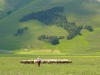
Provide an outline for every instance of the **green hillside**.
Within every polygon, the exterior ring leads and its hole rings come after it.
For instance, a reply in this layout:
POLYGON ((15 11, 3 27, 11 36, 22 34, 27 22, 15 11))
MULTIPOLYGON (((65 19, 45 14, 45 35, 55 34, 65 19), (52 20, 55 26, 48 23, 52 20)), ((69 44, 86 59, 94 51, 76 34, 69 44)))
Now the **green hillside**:
MULTIPOLYGON (((0 0, 0 19, 4 18, 6 16, 8 15, 7 12, 11 11, 11 12, 13 12, 17 10, 20 8, 27 5, 29 3, 34 0, 24 0, 24 1, 22 0, 19 1, 18 0, 0 0)), ((35 1, 35 0, 34 1, 35 1)))
POLYGON ((100 33, 99 35, 100 29, 100 17, 99 19, 100 13, 100 4, 99 0, 19 0, 21 1, 15 0, 0 0, 0 18, 2 18, 0 21, 0 47, 1 53, 8 53, 8 49, 10 51, 14 51, 17 53, 22 53, 26 52, 25 49, 26 45, 28 47, 30 52, 28 53, 34 53, 34 50, 58 50, 63 53, 70 54, 100 54, 100 45, 99 47, 100 41, 100 33), (59 6, 64 7, 64 12, 62 13, 61 14, 65 16, 69 22, 75 22, 77 26, 81 25, 85 26, 88 25, 92 26, 94 31, 92 32, 87 31, 89 30, 83 29, 82 28, 81 34, 83 35, 79 35, 70 40, 67 40, 66 38, 60 40, 60 43, 56 45, 52 45, 48 43, 46 43, 37 39, 40 35, 64 36, 66 37, 68 34, 68 32, 62 28, 55 25, 51 25, 51 26, 45 24, 37 20, 31 20, 23 22, 19 22, 19 21, 23 16, 33 13, 31 12, 36 12, 48 9, 59 6), (23 35, 15 37, 14 34, 20 29, 25 28, 23 27, 28 27, 28 30, 23 31, 23 35), (5 14, 6 12, 11 10, 12 12, 8 15, 2 16, 2 12, 5 11, 5 14), (10 6, 13 6, 13 8, 8 10, 8 9, 6 8, 10 6), (17 2, 14 2, 15 1, 17 2))

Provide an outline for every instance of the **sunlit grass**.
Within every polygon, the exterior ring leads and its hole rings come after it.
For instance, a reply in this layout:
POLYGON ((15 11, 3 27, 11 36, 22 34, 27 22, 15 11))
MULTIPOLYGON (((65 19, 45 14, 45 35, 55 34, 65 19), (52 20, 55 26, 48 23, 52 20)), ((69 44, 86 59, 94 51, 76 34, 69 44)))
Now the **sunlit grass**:
MULTIPOLYGON (((63 53, 70 54, 99 54, 100 52, 100 45, 99 47, 100 41, 99 43, 100 39, 98 38, 100 38, 99 34, 100 30, 100 23, 99 19, 100 13, 100 9, 99 11, 100 4, 95 2, 96 1, 91 2, 91 3, 87 0, 62 0, 64 1, 58 0, 37 0, 33 0, 33 2, 32 2, 27 5, 23 7, 22 7, 14 12, 8 16, 0 20, 0 49, 12 50, 16 50, 15 52, 18 50, 24 50, 26 45, 30 47, 31 45, 33 46, 33 50, 35 50, 40 49, 38 50, 45 49, 59 50, 63 53), (64 6, 65 8, 63 15, 65 15, 69 22, 75 22, 77 26, 78 25, 84 25, 82 26, 88 25, 92 26, 94 30, 93 32, 90 32, 86 30, 83 30, 81 31, 82 35, 76 37, 71 40, 67 40, 66 37, 68 34, 68 32, 62 28, 54 26, 48 26, 38 21, 34 20, 29 21, 21 23, 20 24, 19 19, 23 17, 25 15, 30 14, 30 13, 39 11, 51 8, 57 6, 64 6), (37 40, 38 36, 43 34, 48 35, 52 35, 61 36, 59 35, 65 36, 65 39, 60 40, 60 44, 54 46, 48 43, 45 43, 41 41, 37 40), (28 30, 24 32, 24 33, 22 36, 16 37, 14 35, 17 31, 19 28, 23 28, 24 27, 28 27, 28 30)), ((13 2, 10 3, 13 5, 16 5, 19 1, 18 1, 16 0, 15 4, 12 4, 13 2)), ((4 5, 4 0, 0 0, 4 5)), ((24 3, 23 0, 20 0, 20 1, 21 2, 24 3)))
POLYGON ((63 75, 61 74, 66 75, 99 75, 100 73, 100 69, 99 65, 100 61, 100 57, 92 56, 77 56, 79 57, 75 56, 41 56, 42 59, 69 59, 73 61, 72 63, 68 64, 41 64, 41 67, 39 67, 35 64, 20 64, 20 60, 26 60, 33 59, 37 59, 38 56, 22 55, 24 56, 16 55, 11 56, 9 55, 0 55, 0 60, 1 58, 0 63, 1 61, 0 66, 0 74, 3 75, 41 75, 39 74, 44 75, 63 75))

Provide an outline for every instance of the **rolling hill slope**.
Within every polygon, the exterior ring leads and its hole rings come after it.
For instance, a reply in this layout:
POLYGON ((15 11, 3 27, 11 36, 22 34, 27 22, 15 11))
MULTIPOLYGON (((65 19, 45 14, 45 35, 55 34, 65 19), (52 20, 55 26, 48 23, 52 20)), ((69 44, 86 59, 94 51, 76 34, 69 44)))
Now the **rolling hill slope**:
MULTIPOLYGON (((2 7, 4 7, 8 4, 12 6, 18 6, 13 9, 12 8, 13 12, 9 15, 5 16, 4 18, 0 20, 0 50, 8 50, 17 51, 21 50, 21 51, 25 50, 25 47, 28 46, 29 48, 29 50, 39 50, 43 49, 48 50, 46 49, 59 50, 67 54, 99 54, 100 52, 100 46, 99 48, 100 40, 100 17, 99 19, 100 13, 100 4, 99 0, 19 0, 21 1, 15 0, 15 5, 13 1, 9 0, 6 1, 9 1, 5 3, 4 0, 1 0, 2 4, 0 10, 0 11, 5 9, 2 7), (57 6, 62 6, 65 8, 63 13, 60 14, 65 15, 69 22, 75 22, 77 26, 78 25, 84 25, 82 26, 88 25, 92 26, 94 30, 93 32, 90 32, 84 29, 81 31, 82 35, 80 36, 78 36, 70 40, 64 39, 60 40, 60 44, 56 45, 52 45, 48 43, 46 43, 37 39, 38 37, 39 36, 44 34, 47 35, 65 36, 65 38, 68 34, 68 32, 62 28, 61 27, 53 26, 49 26, 44 24, 37 20, 31 20, 24 22, 19 22, 20 19, 25 15, 27 15, 33 12, 36 12, 52 8, 57 6), (23 27, 28 27, 28 30, 24 31, 23 35, 21 36, 15 37, 14 34, 21 28, 25 28, 23 27), (16 10, 14 9, 18 9, 16 10), (32 49, 31 47, 32 45, 32 49)), ((7 9, 6 11, 8 11, 7 9)), ((1 12, 0 14, 1 16, 1 12)))
MULTIPOLYGON (((23 0, 20 0, 20 2, 18 0, 0 0, 0 19, 1 19, 8 15, 7 12, 11 11, 12 12, 16 11, 16 10, 18 10, 19 8, 26 6, 29 3, 34 0, 24 0, 24 1, 23 0)), ((34 1, 35 1, 35 0, 34 1)))

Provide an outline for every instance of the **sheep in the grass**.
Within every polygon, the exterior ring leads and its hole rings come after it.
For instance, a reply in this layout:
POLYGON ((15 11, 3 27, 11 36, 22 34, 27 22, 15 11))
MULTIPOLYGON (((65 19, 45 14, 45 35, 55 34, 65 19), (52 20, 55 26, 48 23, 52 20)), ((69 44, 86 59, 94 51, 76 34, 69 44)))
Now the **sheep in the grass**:
MULTIPOLYGON (((64 59, 44 59, 46 60, 41 60, 41 63, 45 64, 46 63, 50 64, 53 63, 72 63, 72 60, 64 59)), ((33 63, 37 64, 39 62, 36 60, 21 60, 20 63, 29 64, 33 64, 33 63)))
POLYGON ((20 63, 27 63, 27 60, 21 60, 20 63))
POLYGON ((42 60, 42 61, 40 62, 44 64, 48 62, 48 60, 42 60))
POLYGON ((36 60, 34 60, 35 65, 37 63, 39 62, 36 60))
POLYGON ((27 60, 27 63, 30 64, 30 63, 33 64, 34 62, 34 60, 27 60))
POLYGON ((72 60, 68 60, 68 61, 65 62, 67 63, 72 63, 72 60))

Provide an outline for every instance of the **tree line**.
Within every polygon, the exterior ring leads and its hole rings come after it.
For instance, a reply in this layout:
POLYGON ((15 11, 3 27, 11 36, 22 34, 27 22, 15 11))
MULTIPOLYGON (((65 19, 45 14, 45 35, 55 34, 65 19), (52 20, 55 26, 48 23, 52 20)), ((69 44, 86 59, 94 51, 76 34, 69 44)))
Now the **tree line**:
POLYGON ((28 27, 23 27, 25 28, 21 28, 16 31, 18 32, 13 35, 15 36, 21 36, 24 32, 24 30, 28 30, 28 27))
POLYGON ((22 22, 34 19, 38 20, 43 23, 49 25, 54 24, 55 20, 59 17, 62 17, 57 13, 63 12, 64 11, 64 7, 55 7, 44 11, 40 11, 35 13, 36 12, 33 12, 30 14, 23 16, 23 18, 22 18, 18 21, 22 22))

